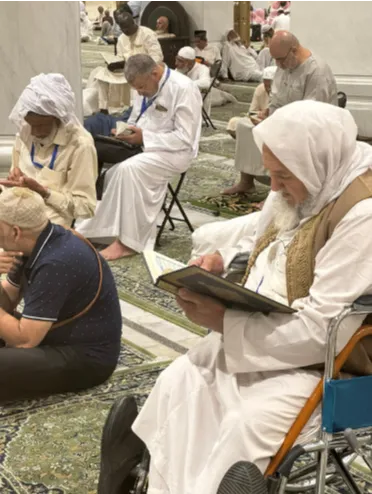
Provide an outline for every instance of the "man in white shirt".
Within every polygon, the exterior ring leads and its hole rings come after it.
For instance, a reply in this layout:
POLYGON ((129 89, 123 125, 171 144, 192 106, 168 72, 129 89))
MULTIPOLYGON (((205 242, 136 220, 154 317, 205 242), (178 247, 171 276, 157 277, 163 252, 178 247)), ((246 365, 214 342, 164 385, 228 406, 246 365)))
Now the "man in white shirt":
POLYGON ((101 253, 108 261, 143 251, 147 243, 155 239, 156 233, 156 221, 165 197, 168 182, 175 176, 186 171, 197 154, 201 127, 201 113, 202 99, 197 85, 185 76, 168 68, 163 64, 158 64, 148 55, 135 55, 127 60, 125 68, 125 76, 133 88, 137 91, 129 121, 129 135, 125 133, 117 137, 127 144, 140 146, 143 151, 111 168, 107 174, 103 198, 92 221, 84 221, 78 227, 78 231, 88 238, 100 239, 108 237, 115 241, 101 253))
POLYGON ((13 150, 11 170, 7 181, 0 181, 4 185, 24 186, 36 192, 43 198, 47 208, 48 219, 57 224, 70 227, 74 219, 92 217, 96 204, 97 155, 92 137, 82 126, 75 114, 75 97, 68 82, 62 74, 40 74, 32 79, 18 100, 9 117, 16 127, 18 132, 13 150))
POLYGON ((251 51, 244 46, 238 34, 234 30, 230 30, 227 34, 227 40, 224 45, 222 52, 222 57, 223 63, 221 69, 221 78, 227 79, 229 72, 234 81, 256 81, 260 82, 262 79, 262 73, 255 59, 256 58, 251 51))
POLYGON ((276 31, 283 30, 290 31, 290 16, 289 12, 284 12, 284 10, 279 10, 278 12, 278 16, 276 17, 275 18, 272 24, 272 28, 276 31))
MULTIPOLYGON (((298 39, 291 33, 287 31, 277 31, 270 42, 270 52, 278 67, 272 86, 272 95, 269 107, 263 117, 264 118, 269 114, 273 114, 277 109, 295 101, 308 99, 315 100, 337 105, 337 85, 331 69, 328 64, 300 44, 298 39)), ((250 193, 255 191, 254 178, 266 175, 261 161, 245 160, 245 153, 236 153, 235 166, 240 173, 240 182, 234 186, 224 191, 225 194, 244 193, 250 193)), ((250 156, 257 156, 257 151, 250 156)))
POLYGON ((150 29, 144 26, 138 26, 135 22, 132 16, 128 13, 124 13, 118 16, 118 22, 123 34, 119 35, 117 46, 117 56, 123 60, 108 64, 107 68, 102 67, 97 72, 94 77, 98 82, 98 86, 99 108, 107 113, 109 98, 110 84, 119 85, 127 85, 123 70, 126 61, 130 56, 141 53, 146 54, 153 58, 156 63, 162 62, 163 58, 162 50, 155 33, 150 29))
POLYGON ((211 67, 216 61, 221 60, 221 54, 219 49, 217 46, 208 44, 207 36, 207 32, 203 30, 198 30, 194 32, 195 38, 195 49, 196 57, 203 59, 203 63, 209 67, 211 67))
MULTIPOLYGON (((199 344, 177 359, 162 373, 134 423, 125 420, 126 401, 122 401, 106 424, 103 442, 111 434, 113 439, 119 434, 126 440, 120 445, 111 439, 112 456, 123 471, 135 460, 133 453, 138 454, 146 446, 151 457, 148 492, 174 494, 198 493, 215 494, 226 471, 237 461, 251 462, 263 473, 280 446, 297 415, 319 382, 322 372, 317 369, 325 362, 327 335, 330 322, 362 295, 372 294, 372 147, 356 141, 357 127, 349 111, 316 101, 298 101, 280 109, 254 129, 254 136, 272 180, 272 193, 260 215, 256 235, 240 239, 240 243, 199 258, 193 263, 217 275, 225 274, 236 254, 244 252, 250 256, 243 282, 245 287, 295 308, 295 314, 250 312, 228 309, 217 300, 182 289, 178 293, 178 303, 191 322, 213 330, 199 344), (334 226, 330 232, 328 220, 334 226), (342 211, 340 219, 335 210, 342 211)), ((342 350, 363 321, 364 315, 354 315, 344 320, 338 332, 336 354, 342 350)), ((364 345, 359 350, 359 359, 347 361, 349 371, 362 375, 370 372, 372 355, 364 345)), ((315 439, 321 425, 320 411, 316 410, 302 432, 298 442, 315 439)), ((110 447, 106 442, 101 475, 110 472, 106 466, 110 447)), ((130 419, 135 419, 135 410, 130 419)))

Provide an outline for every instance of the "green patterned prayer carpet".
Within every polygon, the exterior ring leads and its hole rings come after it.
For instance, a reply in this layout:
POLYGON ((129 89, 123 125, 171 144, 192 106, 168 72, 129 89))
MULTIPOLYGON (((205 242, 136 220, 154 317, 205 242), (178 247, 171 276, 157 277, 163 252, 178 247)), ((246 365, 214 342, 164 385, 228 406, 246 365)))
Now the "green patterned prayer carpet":
POLYGON ((119 368, 107 382, 90 390, 76 394, 57 395, 42 399, 15 403, 0 407, 0 494, 96 494, 100 456, 100 442, 103 425, 111 404, 120 396, 133 393, 141 406, 144 402, 161 370, 165 367, 166 363, 151 362, 148 356, 123 345, 121 363, 128 368, 119 368))
POLYGON ((232 218, 238 216, 242 216, 262 209, 257 204, 265 200, 268 194, 268 190, 259 190, 253 194, 241 194, 225 195, 221 194, 216 196, 209 196, 199 199, 189 201, 195 206, 202 208, 208 209, 214 212, 216 216, 223 216, 227 218, 232 218))

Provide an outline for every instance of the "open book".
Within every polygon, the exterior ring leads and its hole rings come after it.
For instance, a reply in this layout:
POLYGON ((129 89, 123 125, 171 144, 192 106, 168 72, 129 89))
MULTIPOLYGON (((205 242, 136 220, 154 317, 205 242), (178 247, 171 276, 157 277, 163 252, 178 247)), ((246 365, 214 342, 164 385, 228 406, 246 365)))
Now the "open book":
POLYGON ((120 57, 115 55, 112 53, 105 52, 101 52, 101 54, 107 64, 119 62, 123 62, 123 58, 120 57))
POLYGON ((153 283, 158 287, 175 295, 180 288, 186 288, 194 292, 208 296, 220 300, 226 307, 253 312, 258 312, 267 313, 271 312, 292 313, 296 311, 290 307, 277 302, 269 298, 206 271, 196 266, 187 266, 184 264, 153 251, 148 251, 144 250, 143 255, 153 283))

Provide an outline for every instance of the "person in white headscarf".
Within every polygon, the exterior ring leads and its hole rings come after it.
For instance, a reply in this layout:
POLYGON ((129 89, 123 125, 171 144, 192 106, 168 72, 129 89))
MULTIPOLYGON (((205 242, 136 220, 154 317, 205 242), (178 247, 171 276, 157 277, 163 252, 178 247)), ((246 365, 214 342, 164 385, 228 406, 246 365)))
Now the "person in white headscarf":
POLYGON ((238 34, 233 30, 229 30, 222 51, 222 58, 221 77, 225 79, 230 75, 236 81, 251 81, 260 82, 262 79, 262 73, 256 61, 257 55, 252 48, 247 49, 243 44, 238 34))
POLYGON ((8 179, 0 181, 3 186, 11 186, 15 185, 27 187, 39 193, 44 200, 47 207, 48 218, 55 223, 69 227, 75 218, 88 218, 93 216, 96 203, 95 183, 97 176, 97 158, 93 139, 80 123, 75 114, 75 96, 68 82, 62 74, 40 74, 32 79, 19 98, 9 117, 18 130, 13 151, 11 168, 8 179))
MULTIPOLYGON (((361 296, 372 292, 372 147, 356 141, 357 127, 350 113, 338 107, 315 101, 299 101, 282 108, 254 129, 254 136, 272 180, 272 193, 262 212, 255 235, 242 239, 240 244, 197 259, 194 264, 222 276, 238 253, 247 252, 252 259, 243 286, 293 307, 294 314, 252 313, 229 309, 214 299, 184 290, 177 292, 179 305, 191 321, 212 330, 198 345, 172 363, 161 375, 131 429, 128 422, 124 431, 122 422, 112 413, 108 429, 114 438, 117 430, 132 447, 137 436, 146 444, 151 458, 148 492, 175 494, 197 493, 215 494, 226 471, 239 460, 253 462, 263 473, 280 446, 292 423, 319 381, 322 373, 313 369, 324 363, 327 333, 330 321, 361 296), (309 248, 307 256, 302 255, 305 245, 309 248)), ((345 319, 339 330, 336 349, 339 353, 363 321, 364 316, 355 315, 345 319)), ((320 411, 316 410, 300 435, 299 442, 314 438, 320 427, 320 411)), ((367 353, 364 360, 347 361, 349 372, 364 374, 371 370, 371 355, 367 353)))

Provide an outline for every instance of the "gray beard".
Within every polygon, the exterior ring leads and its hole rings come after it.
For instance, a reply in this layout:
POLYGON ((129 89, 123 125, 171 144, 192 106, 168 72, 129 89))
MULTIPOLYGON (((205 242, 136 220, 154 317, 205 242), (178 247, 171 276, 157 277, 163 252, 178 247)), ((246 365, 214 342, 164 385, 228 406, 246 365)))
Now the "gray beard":
POLYGON ((295 206, 288 205, 288 203, 280 192, 278 192, 272 206, 274 210, 274 217, 273 219, 275 228, 278 230, 278 235, 292 230, 298 227, 300 221, 310 215, 314 205, 314 199, 309 196, 302 204, 295 206))

